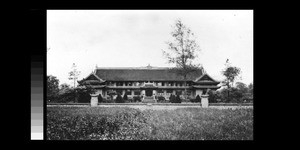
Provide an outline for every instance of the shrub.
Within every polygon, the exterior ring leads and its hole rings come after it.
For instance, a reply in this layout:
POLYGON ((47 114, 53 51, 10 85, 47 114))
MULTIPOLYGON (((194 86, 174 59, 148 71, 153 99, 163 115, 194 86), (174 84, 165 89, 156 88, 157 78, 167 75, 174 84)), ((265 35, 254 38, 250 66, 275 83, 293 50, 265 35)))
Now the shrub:
POLYGON ((182 99, 181 102, 191 102, 191 99, 182 99))
POLYGON ((201 102, 201 99, 199 95, 197 95, 195 101, 193 102, 201 102))
POLYGON ((88 94, 90 93, 85 92, 82 92, 78 93, 78 102, 83 103, 89 103, 91 98, 92 97, 88 94))
MULTIPOLYGON (((68 90, 63 93, 59 94, 57 102, 61 103, 65 103, 74 101, 75 99, 75 94, 73 89, 70 89, 68 90)), ((77 95, 79 95, 78 93, 77 95)))
POLYGON ((128 100, 127 94, 125 93, 123 97, 123 100, 126 101, 128 100))
POLYGON ((116 98, 116 103, 124 103, 124 101, 121 95, 119 93, 116 98))
POLYGON ((175 99, 175 103, 181 103, 181 99, 179 95, 177 95, 175 99))
POLYGON ((102 104, 103 103, 115 103, 113 99, 112 101, 109 96, 108 98, 103 98, 102 104))
POLYGON ((103 99, 101 94, 99 94, 98 99, 99 104, 100 103, 103 102, 103 99))
POLYGON ((176 102, 176 98, 175 95, 171 94, 169 98, 170 103, 175 103, 176 102))
POLYGON ((157 98, 157 102, 165 102, 166 101, 165 97, 161 96, 158 96, 157 98))
POLYGON ((141 102, 141 98, 138 94, 138 96, 134 96, 133 98, 133 102, 141 102))

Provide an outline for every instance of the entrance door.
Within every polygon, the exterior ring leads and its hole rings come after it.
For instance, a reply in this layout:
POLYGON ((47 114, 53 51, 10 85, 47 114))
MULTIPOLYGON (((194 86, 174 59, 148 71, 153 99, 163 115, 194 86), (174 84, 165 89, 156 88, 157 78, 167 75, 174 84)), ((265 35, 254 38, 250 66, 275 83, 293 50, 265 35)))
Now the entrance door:
POLYGON ((149 90, 149 89, 145 91, 146 93, 145 92, 146 96, 152 96, 153 92, 153 90, 149 90))

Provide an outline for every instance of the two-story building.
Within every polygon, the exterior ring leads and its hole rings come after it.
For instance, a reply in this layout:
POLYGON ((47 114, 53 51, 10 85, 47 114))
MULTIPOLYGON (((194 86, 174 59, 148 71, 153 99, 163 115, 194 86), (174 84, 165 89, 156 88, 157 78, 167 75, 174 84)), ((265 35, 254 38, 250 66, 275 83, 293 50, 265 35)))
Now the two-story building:
POLYGON ((96 89, 97 93, 103 95, 101 96, 107 98, 109 92, 114 91, 122 96, 126 93, 128 97, 139 96, 156 99, 154 98, 158 96, 163 96, 168 100, 171 94, 176 95, 182 95, 183 91, 187 90, 187 94, 190 98, 194 98, 198 95, 200 96, 208 89, 215 90, 221 87, 217 86, 220 82, 216 81, 207 74, 202 72, 202 70, 196 71, 192 73, 187 76, 186 80, 181 76, 170 70, 170 68, 162 67, 153 67, 149 65, 146 67, 128 67, 100 68, 96 67, 95 71, 82 80, 77 82, 81 85, 89 85, 93 88, 96 89), (186 82, 186 85, 183 84, 186 82))

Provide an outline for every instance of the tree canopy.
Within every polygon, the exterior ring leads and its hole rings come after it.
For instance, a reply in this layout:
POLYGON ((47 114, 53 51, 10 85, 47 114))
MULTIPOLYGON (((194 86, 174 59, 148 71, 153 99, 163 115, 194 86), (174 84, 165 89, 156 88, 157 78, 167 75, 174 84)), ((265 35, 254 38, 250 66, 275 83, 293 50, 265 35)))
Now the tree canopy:
POLYGON ((59 79, 58 81, 57 77, 51 75, 47 75, 47 99, 51 100, 52 99, 58 96, 59 88, 59 79))
MULTIPOLYGON (((199 45, 197 44, 196 39, 194 35, 188 27, 184 25, 180 19, 179 19, 175 21, 174 31, 171 32, 171 36, 173 37, 173 41, 170 41, 166 42, 168 46, 168 51, 164 50, 163 49, 163 54, 166 58, 168 63, 175 64, 176 67, 172 68, 171 71, 173 71, 184 78, 185 82, 184 84, 186 87, 186 81, 187 75, 195 71, 202 69, 201 65, 200 64, 196 64, 192 61, 197 58, 197 56, 196 52, 200 51, 199 45)), ((184 96, 186 93, 186 88, 185 91, 184 96)))
POLYGON ((229 88, 233 86, 234 82, 238 77, 241 72, 240 68, 232 66, 231 65, 229 62, 229 59, 227 59, 225 64, 225 68, 222 72, 222 73, 225 77, 225 79, 222 83, 229 88))

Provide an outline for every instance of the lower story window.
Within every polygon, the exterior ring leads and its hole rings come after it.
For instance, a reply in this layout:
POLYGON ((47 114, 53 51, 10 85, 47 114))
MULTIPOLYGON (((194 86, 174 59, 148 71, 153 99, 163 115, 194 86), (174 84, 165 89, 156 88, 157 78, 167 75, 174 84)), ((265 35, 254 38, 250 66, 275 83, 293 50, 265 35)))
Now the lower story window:
POLYGON ((140 91, 134 91, 134 95, 140 95, 141 94, 140 91))
POLYGON ((127 90, 126 93, 126 95, 131 95, 131 90, 127 90))
POLYGON ((116 90, 116 93, 122 95, 122 90, 116 90))
POLYGON ((182 91, 181 90, 177 90, 176 93, 176 95, 182 95, 182 91))
POLYGON ((173 90, 168 90, 165 92, 169 93, 173 93, 173 90))

